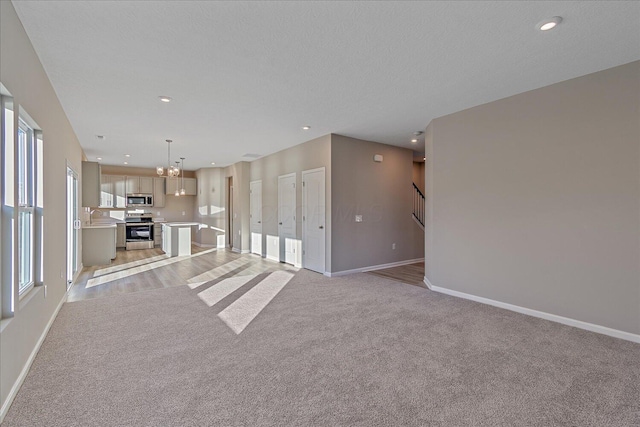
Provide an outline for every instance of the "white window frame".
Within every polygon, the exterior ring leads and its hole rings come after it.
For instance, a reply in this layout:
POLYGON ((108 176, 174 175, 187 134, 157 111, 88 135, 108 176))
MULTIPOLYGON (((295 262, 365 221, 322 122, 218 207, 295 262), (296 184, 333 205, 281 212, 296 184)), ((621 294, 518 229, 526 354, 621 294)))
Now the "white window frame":
POLYGON ((36 180, 35 176, 36 154, 36 144, 35 131, 19 116, 17 145, 16 150, 18 154, 18 163, 15 168, 18 185, 18 219, 17 223, 18 231, 18 294, 20 298, 26 294, 34 287, 36 275, 35 248, 36 244, 35 215, 35 194, 36 180), (22 220, 24 214, 28 214, 29 218, 28 230, 29 236, 28 242, 29 246, 28 251, 27 258, 24 257, 21 245, 22 220), (26 169, 22 170, 24 166, 21 160, 22 146, 26 142, 26 149, 24 154, 26 157, 26 169), (27 266, 28 278, 27 282, 22 282, 23 269, 26 262, 27 266), (22 174, 25 174, 23 184, 26 188, 24 189, 20 188, 22 174), (22 141, 21 134, 22 132, 26 140, 22 141), (21 201, 23 193, 25 198, 21 201))
POLYGON ((12 318, 20 310, 23 304, 28 304, 34 293, 30 291, 44 284, 43 257, 44 197, 43 134, 36 122, 16 103, 5 86, 0 83, 0 168, 0 313, 0 319, 12 318), (29 219, 24 228, 29 234, 26 247, 26 256, 22 256, 23 245, 20 241, 21 221, 25 217, 29 219), (20 153, 26 141, 26 152, 20 153), (26 163, 19 163, 26 156, 26 163), (28 274, 22 274, 25 267, 28 274))

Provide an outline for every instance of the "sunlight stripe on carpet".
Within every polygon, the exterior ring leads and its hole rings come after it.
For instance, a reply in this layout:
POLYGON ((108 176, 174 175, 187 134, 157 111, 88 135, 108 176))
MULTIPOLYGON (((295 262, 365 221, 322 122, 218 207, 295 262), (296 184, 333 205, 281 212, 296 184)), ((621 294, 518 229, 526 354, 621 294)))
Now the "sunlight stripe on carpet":
POLYGON ((236 334, 240 334, 250 323, 269 303, 284 287, 295 275, 284 271, 278 271, 271 274, 218 314, 218 315, 236 334))
POLYGON ((188 280, 189 287, 193 289, 209 281, 214 280, 222 276, 231 272, 236 269, 245 265, 251 262, 248 258, 240 258, 233 261, 227 263, 198 275, 193 277, 188 280))
POLYGON ((209 307, 211 307, 250 281, 258 275, 249 275, 247 276, 238 276, 226 279, 203 291, 197 294, 201 300, 205 302, 209 307))
POLYGON ((185 260, 207 254, 217 250, 215 247, 189 256, 174 257, 151 263, 129 269, 125 271, 120 271, 108 274, 95 278, 89 279, 85 287, 88 288, 100 285, 137 274, 176 263, 185 260))

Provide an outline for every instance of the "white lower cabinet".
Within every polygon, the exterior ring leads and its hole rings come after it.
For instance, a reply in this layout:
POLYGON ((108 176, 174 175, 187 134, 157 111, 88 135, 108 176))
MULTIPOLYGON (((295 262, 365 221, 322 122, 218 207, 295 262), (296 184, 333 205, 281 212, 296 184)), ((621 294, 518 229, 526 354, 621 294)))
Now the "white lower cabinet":
POLYGON ((82 232, 82 244, 83 246, 82 257, 83 266, 106 265, 110 264, 112 259, 116 258, 116 227, 112 226, 95 226, 83 227, 82 232))

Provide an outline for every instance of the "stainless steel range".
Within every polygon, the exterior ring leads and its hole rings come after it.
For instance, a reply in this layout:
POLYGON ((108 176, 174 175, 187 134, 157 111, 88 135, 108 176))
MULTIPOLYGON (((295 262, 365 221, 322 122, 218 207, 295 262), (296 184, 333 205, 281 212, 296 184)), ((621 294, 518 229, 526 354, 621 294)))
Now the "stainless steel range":
POLYGON ((152 215, 151 213, 128 213, 125 218, 126 228, 126 250, 143 249, 150 249, 154 247, 154 227, 152 215))

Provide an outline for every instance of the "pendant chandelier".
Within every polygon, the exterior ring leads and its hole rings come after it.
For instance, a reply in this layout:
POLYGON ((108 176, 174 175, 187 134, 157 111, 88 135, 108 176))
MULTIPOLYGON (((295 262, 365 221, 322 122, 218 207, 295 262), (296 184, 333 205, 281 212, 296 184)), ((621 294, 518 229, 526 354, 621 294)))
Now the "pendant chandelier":
MULTIPOLYGON (((176 166, 178 165, 174 166, 171 165, 170 156, 170 145, 173 141, 168 139, 166 140, 168 147, 168 157, 167 176, 170 177, 178 177, 180 173, 180 171, 178 167, 176 166)), ((162 166, 158 166, 156 169, 158 175, 161 176, 164 174, 164 169, 162 166)), ((178 164, 178 162, 175 163, 178 164)))
POLYGON ((184 186, 184 157, 181 157, 181 186, 180 195, 185 195, 186 193, 184 186))
MULTIPOLYGON (((179 177, 179 172, 172 176, 176 178, 176 190, 174 194, 176 196, 180 196, 180 193, 178 188, 179 184, 178 175, 179 177)), ((179 171, 178 165, 179 163, 180 162, 176 161, 176 165, 174 170, 179 171)))

